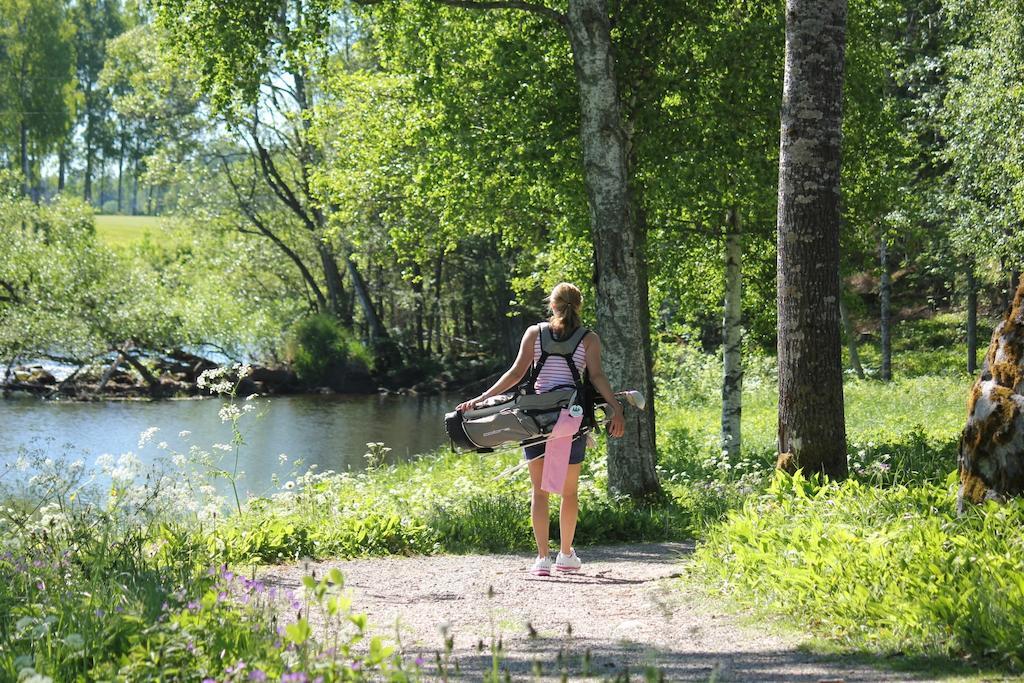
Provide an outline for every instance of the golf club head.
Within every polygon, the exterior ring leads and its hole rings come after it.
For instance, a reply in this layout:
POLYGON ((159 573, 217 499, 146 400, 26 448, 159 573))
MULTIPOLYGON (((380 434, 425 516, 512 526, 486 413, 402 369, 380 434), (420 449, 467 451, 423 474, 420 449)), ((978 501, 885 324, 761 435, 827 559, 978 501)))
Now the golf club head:
POLYGON ((628 404, 640 410, 644 409, 646 405, 646 398, 642 393, 636 390, 629 390, 621 393, 622 396, 628 404))

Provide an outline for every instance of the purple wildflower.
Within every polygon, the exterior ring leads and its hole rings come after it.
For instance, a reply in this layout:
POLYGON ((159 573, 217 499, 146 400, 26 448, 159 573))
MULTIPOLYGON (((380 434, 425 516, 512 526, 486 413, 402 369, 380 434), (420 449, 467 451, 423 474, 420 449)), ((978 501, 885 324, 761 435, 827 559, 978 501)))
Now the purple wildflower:
POLYGON ((189 611, 193 612, 198 611, 200 606, 198 601, 194 600, 188 603, 187 607, 189 611))
POLYGON ((251 671, 249 675, 249 680, 258 683, 262 683, 268 680, 266 673, 260 669, 256 669, 251 671))

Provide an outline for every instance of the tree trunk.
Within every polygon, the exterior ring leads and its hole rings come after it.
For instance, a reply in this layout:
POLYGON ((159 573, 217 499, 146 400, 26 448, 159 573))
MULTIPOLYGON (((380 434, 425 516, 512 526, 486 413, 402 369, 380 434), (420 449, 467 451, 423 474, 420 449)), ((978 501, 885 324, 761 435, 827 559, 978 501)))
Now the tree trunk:
POLYGON ((626 434, 621 438, 608 440, 609 489, 640 499, 660 493, 655 467, 654 411, 644 227, 629 187, 630 141, 622 120, 606 0, 569 0, 565 22, 572 50, 579 93, 584 180, 587 191, 594 253, 595 304, 598 328, 605 351, 603 358, 611 384, 616 390, 636 389, 646 397, 649 410, 627 412, 626 434))
POLYGON ((436 351, 438 356, 442 355, 443 351, 442 344, 442 313, 441 290, 443 271, 444 255, 443 251, 438 254, 435 264, 434 273, 434 287, 433 306, 431 326, 433 333, 436 351))
POLYGON ((328 308, 331 314, 341 319, 346 326, 351 326, 351 319, 346 320, 343 311, 343 302, 344 292, 341 272, 339 268, 332 249, 314 235, 316 242, 316 250, 320 258, 327 294, 328 308))
POLYGON ((737 209, 733 208, 730 212, 726 233, 725 274, 726 279, 723 324, 723 373, 722 396, 721 447, 728 455, 730 459, 740 457, 741 448, 742 381, 743 377, 742 358, 742 248, 741 219, 737 209))
POLYGON ((847 339, 848 352, 850 357, 850 363, 852 368, 860 379, 865 379, 865 374, 859 356, 858 345, 855 331, 843 298, 841 293, 839 299, 839 310, 842 327, 847 339))
POLYGON ((891 361, 892 357, 891 346, 891 278, 889 269, 887 237, 882 237, 879 248, 881 273, 880 286, 880 325, 881 347, 881 363, 880 376, 883 381, 888 381, 892 380, 891 361))
POLYGON ((160 382, 138 358, 130 354, 126 354, 125 359, 140 375, 146 383, 152 395, 157 395, 160 390, 160 382))
POLYGON ((424 321, 423 288, 420 265, 416 263, 413 269, 413 279, 411 285, 414 296, 415 304, 415 340, 417 353, 421 356, 425 353, 424 336, 424 321))
POLYGON ((840 479, 848 475, 846 448, 839 324, 839 199, 842 105, 846 12, 846 0, 787 0, 784 92, 782 101, 778 214, 778 269, 779 467, 791 471, 799 469, 840 479))
POLYGON ((1024 422, 1021 418, 1021 407, 1024 402, 1024 286, 1019 286, 1011 308, 994 331, 981 376, 976 381, 968 397, 968 419, 959 442, 959 465, 961 484, 958 494, 958 509, 962 510, 966 501, 978 503, 988 499, 999 500, 1024 493, 1024 422))
POLYGON ((92 194, 94 154, 88 140, 86 140, 86 145, 85 156, 86 160, 83 184, 83 199, 88 204, 92 204, 92 194))
POLYGON ((967 280, 967 372, 972 375, 977 371, 977 311, 978 303, 974 260, 970 259, 967 264, 966 272, 967 280))
POLYGON ((63 192, 65 186, 67 162, 67 151, 65 143, 62 142, 58 152, 58 185, 57 189, 58 193, 63 192))
MULTIPOLYGON (((94 146, 95 135, 94 135, 93 112, 91 108, 86 112, 86 124, 84 134, 85 156, 86 161, 83 188, 83 199, 88 204, 92 204, 92 182, 94 158, 95 153, 94 146)), ((87 107, 92 101, 92 79, 87 79, 85 96, 84 100, 87 107)))
POLYGON ((362 310, 366 320, 371 343, 387 338, 388 333, 373 302, 365 280, 351 256, 346 256, 346 263, 353 286, 353 290, 362 310))
POLYGON ((126 355, 124 351, 119 351, 115 359, 107 369, 102 376, 99 383, 96 388, 96 393, 98 394, 102 392, 113 374, 125 359, 126 355))
POLYGON ((23 195, 27 197, 30 195, 30 174, 28 152, 28 128, 26 120, 23 118, 20 124, 20 163, 23 180, 22 187, 23 195))
POLYGON ((123 184, 124 162, 124 142, 122 138, 119 144, 118 171, 117 190, 117 210, 119 214, 123 212, 123 184))
MULTIPOLYGON (((133 183, 131 205, 131 215, 138 215, 138 201, 139 179, 139 166, 137 158, 133 164, 133 183)), ((101 192, 100 204, 102 207, 102 194, 101 192)))

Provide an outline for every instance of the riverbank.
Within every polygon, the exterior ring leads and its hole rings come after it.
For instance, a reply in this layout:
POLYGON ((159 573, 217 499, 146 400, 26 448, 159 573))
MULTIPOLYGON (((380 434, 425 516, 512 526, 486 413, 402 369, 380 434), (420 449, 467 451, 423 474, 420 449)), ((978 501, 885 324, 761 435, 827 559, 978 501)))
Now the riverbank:
MULTIPOLYGON (((229 367, 199 356, 178 351, 164 356, 154 356, 144 360, 130 354, 120 354, 104 363, 73 364, 67 362, 29 363, 11 367, 0 380, 0 399, 23 394, 50 400, 79 401, 102 401, 206 398, 215 394, 199 383, 203 373, 229 367)), ((238 382, 235 391, 238 397, 259 396, 375 394, 410 396, 435 396, 449 391, 471 393, 481 391, 497 377, 490 366, 480 363, 461 366, 454 372, 441 371, 434 377, 422 378, 420 372, 401 372, 385 378, 374 377, 362 364, 352 363, 328 385, 311 384, 300 379, 292 367, 282 364, 262 365, 248 364, 249 374, 238 382)))

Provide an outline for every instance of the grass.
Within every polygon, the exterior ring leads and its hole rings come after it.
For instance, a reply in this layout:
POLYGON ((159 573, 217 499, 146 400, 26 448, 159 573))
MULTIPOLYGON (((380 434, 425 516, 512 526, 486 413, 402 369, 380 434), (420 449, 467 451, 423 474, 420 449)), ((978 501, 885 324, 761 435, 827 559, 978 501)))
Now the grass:
POLYGON ((128 247, 140 244, 148 238, 153 240, 161 236, 165 219, 160 217, 144 216, 105 215, 95 215, 95 223, 98 237, 105 245, 116 248, 128 247))
POLYGON ((798 476, 791 478, 779 474, 764 495, 750 498, 709 536, 696 555, 693 572, 699 582, 729 593, 733 598, 771 614, 790 616, 838 645, 857 651, 937 657, 970 657, 1019 671, 1024 663, 1024 540, 1019 533, 1024 521, 1024 501, 1019 500, 1002 507, 976 508, 960 519, 955 515, 955 477, 940 484, 918 484, 878 487, 851 480, 840 485, 819 486, 798 476))

